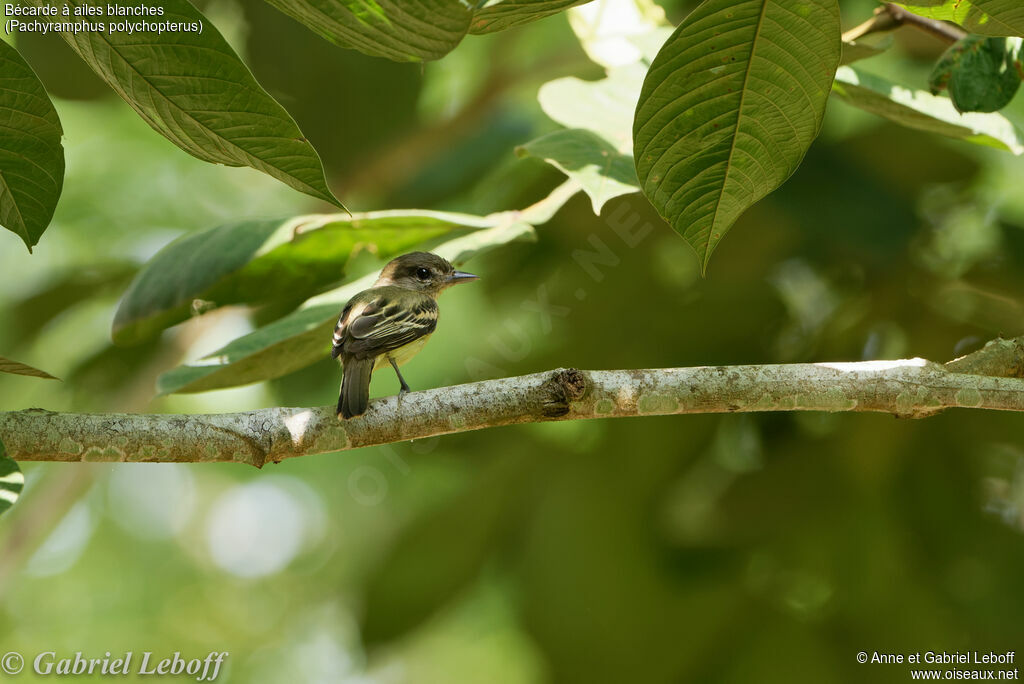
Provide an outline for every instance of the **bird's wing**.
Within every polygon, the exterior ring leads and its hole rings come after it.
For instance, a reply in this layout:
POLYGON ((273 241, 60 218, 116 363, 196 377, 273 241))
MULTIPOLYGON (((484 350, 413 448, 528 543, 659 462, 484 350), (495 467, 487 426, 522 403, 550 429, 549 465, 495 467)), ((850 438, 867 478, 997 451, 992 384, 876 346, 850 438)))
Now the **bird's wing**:
POLYGON ((438 316, 438 308, 433 298, 425 295, 410 301, 408 293, 402 293, 401 299, 405 303, 400 305, 391 292, 382 292, 365 299, 353 300, 343 311, 335 330, 332 355, 336 357, 342 354, 352 355, 358 358, 366 358, 393 351, 425 335, 432 333, 436 327, 438 316))
POLYGON ((337 322, 333 333, 332 344, 332 358, 337 359, 343 351, 346 331, 351 313, 355 303, 355 298, 347 303, 342 311, 337 322))

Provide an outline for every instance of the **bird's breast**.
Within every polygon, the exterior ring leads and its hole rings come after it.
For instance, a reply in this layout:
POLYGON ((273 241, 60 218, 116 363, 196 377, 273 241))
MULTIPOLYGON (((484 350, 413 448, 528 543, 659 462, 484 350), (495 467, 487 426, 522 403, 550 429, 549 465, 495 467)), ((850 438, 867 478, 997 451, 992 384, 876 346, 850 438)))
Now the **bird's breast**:
POLYGON ((378 356, 374 366, 374 370, 390 366, 389 358, 394 359, 396 364, 400 366, 406 363, 418 353, 426 343, 431 335, 427 334, 387 354, 382 354, 378 356))

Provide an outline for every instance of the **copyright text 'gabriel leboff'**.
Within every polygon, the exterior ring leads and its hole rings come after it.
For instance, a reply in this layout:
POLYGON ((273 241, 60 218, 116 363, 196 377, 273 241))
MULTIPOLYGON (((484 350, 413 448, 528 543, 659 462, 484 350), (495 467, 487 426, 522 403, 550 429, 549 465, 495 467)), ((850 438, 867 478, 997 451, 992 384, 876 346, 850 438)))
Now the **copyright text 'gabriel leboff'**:
POLYGON ((128 675, 166 677, 187 677, 196 681, 215 681, 221 673, 229 652, 211 652, 203 657, 189 658, 176 651, 167 657, 151 652, 136 653, 131 651, 115 655, 108 651, 101 657, 88 657, 81 652, 62 654, 52 651, 36 653, 28 664, 20 653, 11 652, 2 657, 2 666, 4 674, 17 675, 28 665, 35 674, 44 676, 51 675, 71 677, 97 675, 124 676, 128 675))

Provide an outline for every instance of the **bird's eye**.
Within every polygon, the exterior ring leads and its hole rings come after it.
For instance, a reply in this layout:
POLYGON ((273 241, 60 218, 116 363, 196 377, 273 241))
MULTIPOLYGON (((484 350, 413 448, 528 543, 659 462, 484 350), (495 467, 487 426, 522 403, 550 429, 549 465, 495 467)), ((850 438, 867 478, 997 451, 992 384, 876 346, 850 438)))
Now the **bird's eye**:
POLYGON ((430 273, 429 269, 423 267, 417 268, 416 274, 417 278, 424 281, 428 280, 430 277, 430 273))

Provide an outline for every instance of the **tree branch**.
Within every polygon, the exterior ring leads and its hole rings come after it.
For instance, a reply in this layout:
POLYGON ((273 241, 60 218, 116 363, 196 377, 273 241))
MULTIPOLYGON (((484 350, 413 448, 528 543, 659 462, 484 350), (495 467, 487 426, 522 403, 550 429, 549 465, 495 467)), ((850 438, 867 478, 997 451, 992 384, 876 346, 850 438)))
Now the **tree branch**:
POLYGON ((872 17, 866 21, 843 34, 842 40, 847 43, 853 42, 869 34, 890 31, 905 25, 910 26, 930 34, 949 44, 955 43, 966 36, 967 32, 959 27, 949 23, 916 15, 893 3, 888 3, 880 7, 876 8, 872 17))
POLYGON ((926 417, 952 407, 1024 411, 1024 337, 994 341, 977 352, 943 365, 920 359, 863 362, 603 371, 559 370, 442 388, 372 401, 367 414, 355 420, 337 421, 333 408, 272 408, 243 413, 200 415, 67 414, 35 409, 0 414, 0 437, 12 458, 23 461, 72 461, 241 462, 260 467, 269 461, 521 423, 678 414, 785 411, 838 411, 881 412, 909 418, 926 417))

